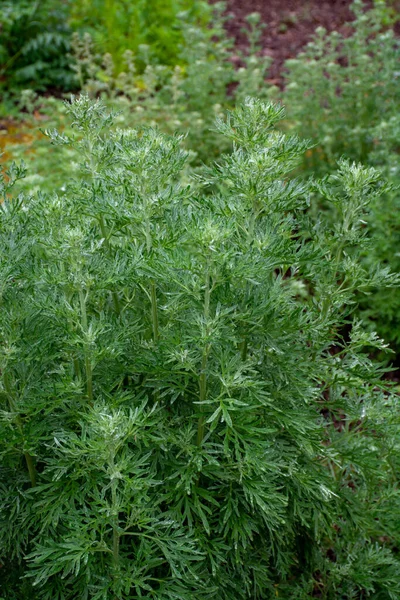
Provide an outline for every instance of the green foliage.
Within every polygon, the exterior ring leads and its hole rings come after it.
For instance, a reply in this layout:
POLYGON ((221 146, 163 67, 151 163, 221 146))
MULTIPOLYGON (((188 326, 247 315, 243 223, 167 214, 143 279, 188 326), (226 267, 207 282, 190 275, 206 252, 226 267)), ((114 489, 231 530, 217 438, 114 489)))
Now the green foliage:
POLYGON ((0 75, 1 87, 8 89, 27 87, 42 91, 50 87, 61 88, 65 90, 73 89, 75 85, 67 56, 71 32, 66 22, 68 13, 67 8, 67 3, 53 0, 44 0, 35 2, 28 0, 5 0, 1 3, 0 12, 0 75))
MULTIPOLYGON (((5 0, 0 7, 0 26, 1 30, 0 53, 0 73, 3 87, 8 90, 18 90, 23 87, 41 91, 51 88, 67 91, 76 88, 77 84, 70 66, 70 39, 72 32, 88 32, 92 35, 97 52, 111 54, 118 69, 122 68, 124 52, 128 49, 136 53, 141 45, 146 44, 153 63, 174 64, 184 41, 179 24, 179 13, 184 13, 187 21, 194 25, 206 27, 210 19, 210 9, 204 1, 193 2, 185 0, 141 0, 133 2, 110 0, 83 1, 71 0, 60 2, 49 0, 33 2, 26 0, 9 1, 5 0)), ((143 66, 139 61, 139 69, 143 66)))
MULTIPOLYGON (((242 66, 236 71, 231 60, 233 45, 224 30, 223 5, 214 6, 212 25, 207 28, 193 25, 186 13, 179 16, 179 28, 183 40, 175 67, 154 63, 150 46, 141 45, 136 56, 129 49, 124 52, 125 70, 119 73, 111 54, 101 55, 95 50, 95 44, 88 33, 81 36, 76 32, 72 37, 70 62, 77 86, 82 88, 93 98, 100 97, 118 112, 117 122, 120 127, 158 126, 163 132, 173 134, 176 130, 184 134, 182 144, 190 153, 188 164, 199 166, 204 162, 209 163, 227 149, 229 144, 213 127, 215 117, 250 93, 261 98, 274 95, 275 88, 265 86, 264 80, 271 60, 257 55, 260 48, 259 16, 255 14, 248 16, 247 31, 249 42, 248 52, 238 54, 242 66)), ((18 95, 18 108, 24 111, 23 135, 8 135, 1 138, 0 143, 7 153, 6 158, 23 159, 29 164, 28 177, 17 185, 19 189, 60 190, 64 186, 74 154, 74 149, 60 148, 50 153, 39 131, 43 127, 67 128, 63 103, 53 98, 42 98, 26 88, 18 95)), ((5 116, 16 110, 15 103, 4 106, 5 116)))
MULTIPOLYGON (((399 125, 398 109, 400 102, 400 46, 393 30, 384 26, 387 22, 388 8, 386 2, 376 2, 374 9, 364 12, 364 4, 358 0, 352 4, 356 19, 350 25, 352 34, 345 38, 337 32, 329 34, 320 27, 313 40, 299 57, 287 62, 289 70, 284 98, 290 108, 289 117, 292 126, 301 135, 310 135, 317 146, 308 152, 304 165, 307 170, 327 172, 335 169, 337 159, 344 155, 349 158, 379 167, 395 187, 372 206, 368 221, 373 233, 374 242, 363 260, 372 263, 379 261, 390 266, 393 271, 400 272, 399 249, 399 196, 400 175, 398 167, 399 149, 398 139, 399 125)), ((400 344, 400 298, 397 290, 378 290, 364 305, 364 316, 370 319, 381 335, 395 344, 400 344)))
MULTIPOLYGON (((389 181, 393 182, 392 188, 373 209, 369 221, 374 241, 373 251, 364 258, 371 263, 378 260, 383 264, 389 265, 393 271, 400 272, 400 256, 399 252, 400 242, 400 176, 399 159, 400 119, 399 115, 395 114, 379 124, 372 132, 376 140, 375 147, 369 157, 369 161, 379 167, 389 181)), ((400 295, 397 288, 377 289, 372 296, 363 305, 364 313, 370 320, 375 329, 398 349, 400 345, 400 295)))
POLYGON ((51 132, 52 143, 74 148, 81 168, 62 194, 11 195, 13 186, 25 171, 13 164, 3 185, 0 212, 1 257, 0 367, 1 443, 0 547, 2 552, 1 593, 20 600, 91 599, 223 600, 285 598, 306 599, 319 589, 326 600, 367 596, 391 600, 400 597, 399 561, 392 550, 398 542, 398 398, 385 389, 379 379, 384 369, 370 360, 368 350, 383 347, 379 338, 364 332, 351 313, 356 291, 394 280, 387 271, 375 266, 369 273, 358 258, 368 239, 360 220, 385 187, 376 171, 344 162, 331 181, 302 181, 289 177, 309 144, 275 130, 284 109, 249 98, 216 127, 234 146, 191 187, 181 173, 187 159, 178 136, 169 137, 153 129, 118 130, 103 104, 81 97, 68 107, 76 133, 51 132), (333 228, 322 220, 315 226, 305 213, 312 194, 325 197, 340 217, 333 228))
MULTIPOLYGON (((136 58, 129 49, 125 54, 126 67, 124 72, 117 74, 111 55, 96 55, 90 35, 73 37, 72 48, 76 59, 73 65, 77 79, 91 97, 101 97, 113 110, 117 110, 116 123, 122 128, 150 126, 158 126, 163 132, 171 134, 178 130, 183 134, 181 145, 189 151, 187 164, 200 169, 202 162, 209 163, 229 147, 228 141, 215 130, 214 119, 237 100, 243 100, 246 90, 260 97, 272 96, 275 89, 264 85, 265 74, 270 60, 253 55, 259 48, 258 15, 250 15, 248 21, 249 53, 240 55, 242 67, 235 72, 231 60, 232 42, 226 37, 220 12, 221 7, 217 7, 212 29, 195 28, 182 17, 182 30, 185 40, 179 65, 172 67, 148 63, 143 73, 138 72, 136 58)), ((19 96, 18 107, 24 111, 24 124, 0 138, 0 142, 6 153, 4 160, 25 160, 28 167, 28 176, 17 184, 18 190, 31 191, 35 190, 58 191, 63 189, 74 165, 79 159, 74 148, 58 147, 49 152, 47 143, 38 128, 57 128, 69 133, 63 102, 54 98, 39 97, 30 90, 23 90, 19 96)), ((147 47, 140 47, 140 59, 143 63, 149 60, 147 47)))

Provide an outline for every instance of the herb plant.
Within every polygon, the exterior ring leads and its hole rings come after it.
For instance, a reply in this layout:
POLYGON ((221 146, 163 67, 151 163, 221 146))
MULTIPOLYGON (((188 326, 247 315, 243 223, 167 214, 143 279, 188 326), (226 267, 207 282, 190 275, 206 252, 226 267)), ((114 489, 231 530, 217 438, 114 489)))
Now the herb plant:
POLYGON ((365 11, 365 4, 360 0, 355 0, 351 6, 356 18, 349 25, 351 33, 347 37, 336 32, 327 33, 325 29, 318 28, 313 39, 299 56, 286 62, 288 73, 286 78, 285 101, 289 106, 288 117, 299 133, 312 137, 317 147, 307 155, 307 165, 313 169, 327 170, 334 168, 337 160, 342 154, 354 160, 369 162, 371 153, 379 142, 374 130, 382 121, 386 121, 395 114, 400 100, 398 67, 400 51, 399 44, 393 29, 383 26, 384 14, 384 3, 378 3, 375 8, 365 11))
POLYGON ((80 157, 81 173, 61 194, 12 195, 12 186, 25 172, 13 164, 3 185, 0 226, 1 311, 0 316, 1 423, 0 534, 3 567, 0 571, 2 594, 8 598, 54 600, 82 598, 98 600, 153 598, 159 600, 307 598, 318 592, 323 599, 355 598, 362 593, 393 600, 400 595, 399 562, 393 550, 399 541, 398 520, 398 401, 381 382, 382 365, 374 365, 367 352, 383 344, 376 336, 365 333, 351 315, 356 291, 393 281, 393 277, 375 264, 369 273, 359 262, 360 248, 368 241, 361 220, 373 200, 386 188, 376 171, 342 161, 336 175, 325 183, 288 178, 310 144, 274 130, 284 109, 252 98, 217 122, 217 129, 234 147, 190 187, 181 172, 187 159, 177 136, 169 137, 153 129, 118 130, 103 104, 82 97, 67 107, 74 120, 75 135, 52 131, 52 143, 74 147, 80 157), (306 215, 311 192, 333 203, 339 217, 334 228, 321 220, 316 226, 306 215))

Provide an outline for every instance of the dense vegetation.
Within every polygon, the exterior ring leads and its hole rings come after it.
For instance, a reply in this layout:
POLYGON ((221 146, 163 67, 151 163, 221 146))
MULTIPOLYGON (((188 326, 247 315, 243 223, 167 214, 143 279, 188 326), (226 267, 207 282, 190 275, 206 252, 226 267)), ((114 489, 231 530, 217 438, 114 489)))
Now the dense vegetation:
POLYGON ((125 50, 136 51, 145 44, 152 59, 174 64, 182 41, 178 15, 185 12, 186 19, 194 23, 206 23, 211 12, 206 2, 182 0, 139 0, 131 3, 121 0, 38 0, 34 2, 27 0, 3 0, 0 7, 1 36, 0 41, 0 68, 1 82, 0 89, 12 92, 25 87, 42 91, 48 88, 77 89, 77 82, 74 78, 69 55, 71 48, 71 33, 86 32, 92 34, 97 50, 101 55, 110 51, 119 63, 125 50))
POLYGON ((399 403, 396 372, 390 372, 400 341, 399 249, 399 44, 392 29, 393 10, 381 0, 368 12, 359 0, 353 3, 355 17, 345 37, 319 29, 302 54, 287 63, 284 89, 265 84, 270 61, 259 53, 261 24, 256 13, 247 20, 248 51, 236 53, 224 29, 223 6, 160 0, 131 3, 128 20, 124 2, 25 2, 21 0, 1 7, 2 37, 0 51, 5 110, 22 114, 26 143, 5 147, 7 165, 0 189, 0 341, 0 597, 5 600, 230 599, 343 600, 370 598, 394 600, 400 597, 399 403), (67 102, 36 93, 56 86, 59 93, 75 90, 81 94, 67 102))

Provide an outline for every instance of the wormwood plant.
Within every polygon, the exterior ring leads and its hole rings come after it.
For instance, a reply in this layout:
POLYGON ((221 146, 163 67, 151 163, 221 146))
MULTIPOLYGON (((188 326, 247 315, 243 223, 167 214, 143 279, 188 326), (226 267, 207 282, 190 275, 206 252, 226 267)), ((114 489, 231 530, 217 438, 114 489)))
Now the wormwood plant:
POLYGON ((75 147, 81 158, 81 175, 62 194, 12 195, 12 187, 24 170, 12 165, 3 184, 0 215, 1 455, 0 536, 3 567, 0 571, 2 594, 8 599, 155 599, 159 600, 309 598, 314 593, 328 600, 366 596, 392 600, 400 595, 399 563, 392 550, 398 542, 398 401, 380 383, 381 366, 373 364, 364 350, 383 345, 375 336, 366 334, 350 314, 355 292, 392 279, 386 271, 375 266, 369 274, 357 261, 366 238, 361 219, 383 187, 377 172, 344 162, 330 182, 318 183, 288 179, 309 144, 273 129, 284 113, 280 107, 248 99, 216 127, 233 145, 233 151, 215 164, 193 188, 182 184, 181 172, 186 159, 178 137, 168 137, 155 130, 117 130, 103 104, 81 97, 67 108, 74 119, 75 137, 52 131, 53 143, 75 147), (335 204, 339 217, 334 229, 322 222, 316 226, 305 216, 311 190, 335 204))
MULTIPOLYGON (((394 272, 400 272, 400 254, 398 249, 400 242, 400 224, 399 220, 400 208, 400 166, 399 161, 400 117, 397 113, 381 123, 372 132, 377 142, 374 150, 370 155, 370 162, 378 166, 389 181, 393 182, 393 187, 377 205, 371 213, 370 225, 373 242, 373 252, 369 252, 366 258, 369 262, 378 260, 383 264, 389 265, 394 272)), ((372 321, 373 325, 383 337, 392 343, 398 349, 400 345, 400 295, 397 288, 381 288, 374 293, 363 306, 365 315, 372 321)))

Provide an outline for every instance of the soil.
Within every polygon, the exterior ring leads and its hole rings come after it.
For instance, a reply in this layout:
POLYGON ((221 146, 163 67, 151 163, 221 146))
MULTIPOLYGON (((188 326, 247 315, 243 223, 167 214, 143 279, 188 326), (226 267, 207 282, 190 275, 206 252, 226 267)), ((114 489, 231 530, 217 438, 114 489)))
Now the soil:
POLYGON ((328 1, 318 0, 227 0, 227 8, 226 13, 229 18, 226 25, 227 32, 235 39, 237 47, 242 48, 246 46, 246 38, 242 31, 246 24, 245 17, 254 11, 260 13, 262 22, 266 25, 262 35, 262 54, 272 57, 273 61, 271 65, 268 82, 275 84, 282 85, 283 77, 283 64, 289 58, 294 58, 305 44, 309 42, 316 28, 321 26, 329 31, 336 30, 344 34, 350 29, 345 25, 354 18, 350 8, 351 0, 332 0, 328 1))

